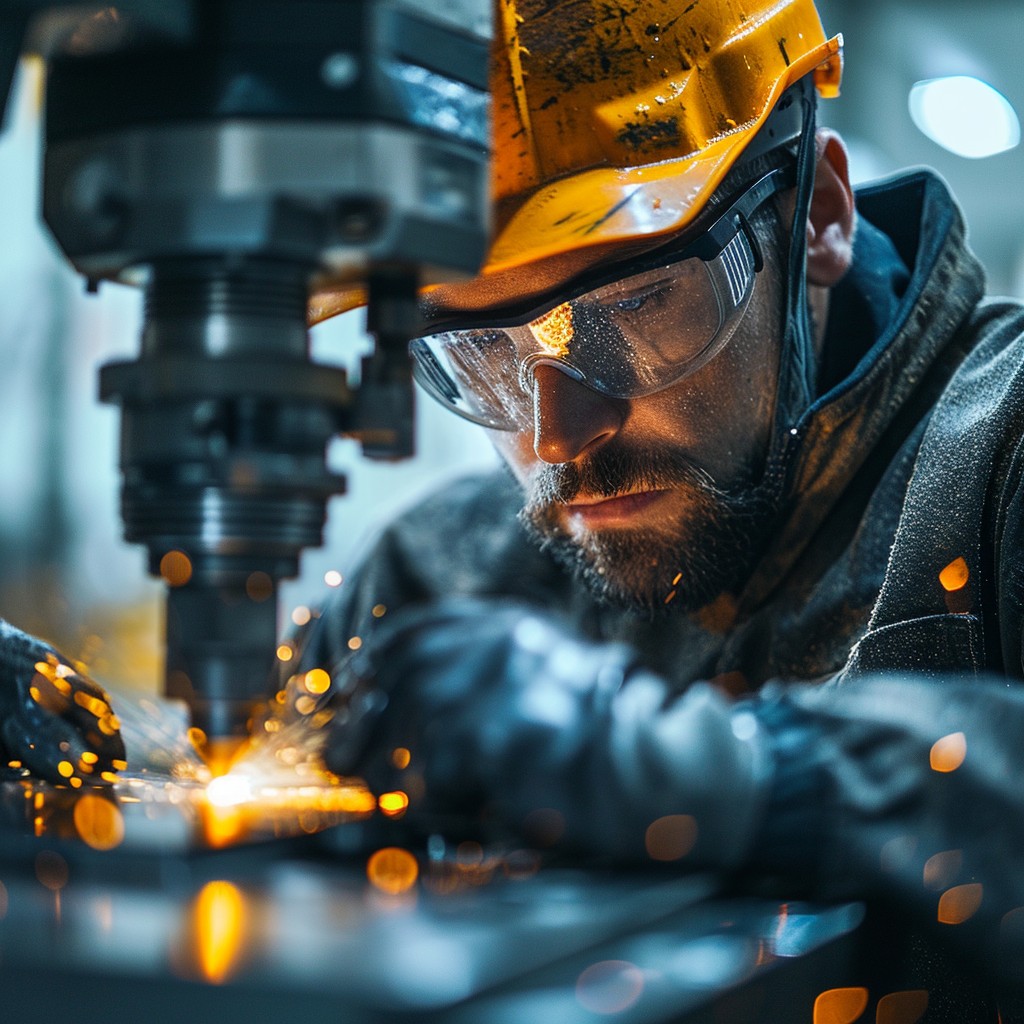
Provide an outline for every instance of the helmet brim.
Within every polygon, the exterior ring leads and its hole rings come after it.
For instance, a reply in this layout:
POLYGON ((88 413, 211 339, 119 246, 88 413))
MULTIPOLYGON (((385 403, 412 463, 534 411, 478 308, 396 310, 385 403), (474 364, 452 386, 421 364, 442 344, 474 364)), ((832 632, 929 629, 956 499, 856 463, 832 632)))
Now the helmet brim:
MULTIPOLYGON (((558 179, 533 192, 511 215, 493 241, 485 263, 476 278, 428 287, 426 291, 440 290, 440 304, 451 309, 480 310, 545 293, 609 259, 644 252, 689 227, 705 208, 712 195, 760 132, 785 90, 811 72, 821 96, 836 96, 841 75, 842 36, 837 35, 794 61, 774 83, 758 116, 724 133, 693 154, 635 167, 596 167, 558 179)), ((330 283, 317 289, 310 302, 310 323, 315 323, 365 304, 365 290, 357 283, 330 283)))

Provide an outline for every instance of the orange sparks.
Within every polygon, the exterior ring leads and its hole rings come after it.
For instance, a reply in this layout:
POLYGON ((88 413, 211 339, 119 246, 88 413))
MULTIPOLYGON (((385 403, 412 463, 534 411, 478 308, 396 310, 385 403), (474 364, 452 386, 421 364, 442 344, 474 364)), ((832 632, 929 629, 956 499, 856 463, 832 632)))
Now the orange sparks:
POLYGON ((970 883, 953 887, 945 891, 940 898, 937 913, 938 921, 943 924, 957 925, 966 921, 972 917, 980 907, 983 896, 983 886, 978 883, 970 883))
POLYGON ((303 685, 308 692, 315 695, 321 695, 327 692, 331 684, 331 678, 329 674, 321 668, 314 668, 305 674, 303 681, 303 685))
POLYGON ((161 559, 159 567, 161 576, 170 587, 180 587, 188 583, 192 576, 192 564, 190 559, 182 550, 170 550, 161 559))
POLYGON ((957 770, 965 760, 967 749, 966 738, 964 732, 957 732, 943 737, 936 741, 930 749, 930 767, 937 772, 948 773, 957 770))
POLYGON ((860 1018, 867 1006, 869 995, 868 989, 861 987, 831 989, 821 993, 815 1001, 813 1009, 813 1024, 852 1024, 860 1018))
POLYGON ((409 804, 409 799, 406 793, 399 791, 381 794, 378 800, 378 805, 382 813, 389 817, 399 817, 404 814, 409 804))
POLYGON ((964 557, 959 557, 944 568, 939 574, 939 580, 943 588, 948 592, 953 592, 963 589, 968 583, 970 574, 968 565, 964 557))
POLYGON ((399 895, 411 889, 417 880, 419 868, 415 857, 406 850, 395 847, 388 847, 376 851, 369 859, 367 866, 367 876, 372 885, 379 890, 390 895, 399 895))

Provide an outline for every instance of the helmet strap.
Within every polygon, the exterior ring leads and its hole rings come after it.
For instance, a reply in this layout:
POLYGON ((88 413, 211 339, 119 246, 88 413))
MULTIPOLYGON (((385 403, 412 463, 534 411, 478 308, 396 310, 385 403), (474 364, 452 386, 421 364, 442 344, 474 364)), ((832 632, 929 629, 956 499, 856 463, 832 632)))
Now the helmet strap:
POLYGON ((813 75, 807 75, 800 81, 800 103, 803 109, 803 123, 797 157, 796 194, 784 288, 785 303, 775 418, 775 429, 769 463, 769 473, 782 457, 791 431, 815 397, 817 361, 807 293, 806 272, 806 225, 809 214, 817 164, 815 140, 816 130, 816 97, 813 75))

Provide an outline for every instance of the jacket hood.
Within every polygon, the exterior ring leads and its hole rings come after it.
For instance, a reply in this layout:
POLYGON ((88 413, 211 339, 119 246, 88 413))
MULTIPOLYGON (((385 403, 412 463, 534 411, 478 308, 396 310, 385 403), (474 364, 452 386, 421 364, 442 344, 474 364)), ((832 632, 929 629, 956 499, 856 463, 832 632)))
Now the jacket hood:
POLYGON ((740 610, 751 611, 764 603, 780 584, 854 479, 880 453, 890 457, 922 420, 965 355, 969 342, 961 329, 984 294, 983 267, 966 246, 964 220, 946 184, 934 172, 924 169, 873 183, 856 191, 858 222, 851 270, 833 289, 823 351, 819 363, 819 395, 789 429, 787 439, 767 471, 783 496, 780 525, 740 599, 740 610))

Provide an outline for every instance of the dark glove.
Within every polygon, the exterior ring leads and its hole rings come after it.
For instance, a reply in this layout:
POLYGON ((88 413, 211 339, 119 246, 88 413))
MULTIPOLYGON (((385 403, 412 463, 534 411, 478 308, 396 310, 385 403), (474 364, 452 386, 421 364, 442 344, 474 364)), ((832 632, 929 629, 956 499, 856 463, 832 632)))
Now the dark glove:
POLYGON ((96 683, 76 672, 51 646, 0 621, 0 765, 19 764, 37 776, 53 782, 75 785, 103 785, 112 782, 112 773, 125 766, 125 747, 107 695, 96 683))
POLYGON ((771 767, 756 719, 704 683, 677 697, 662 680, 636 665, 627 647, 586 643, 524 606, 455 599, 398 616, 351 660, 343 674, 324 760, 337 773, 363 775, 376 791, 405 789, 410 795, 410 813, 429 815, 481 815, 530 840, 533 825, 577 851, 626 859, 649 857, 730 868, 743 861, 767 801, 771 767), (408 770, 399 770, 394 752, 403 747, 411 752, 408 770))

